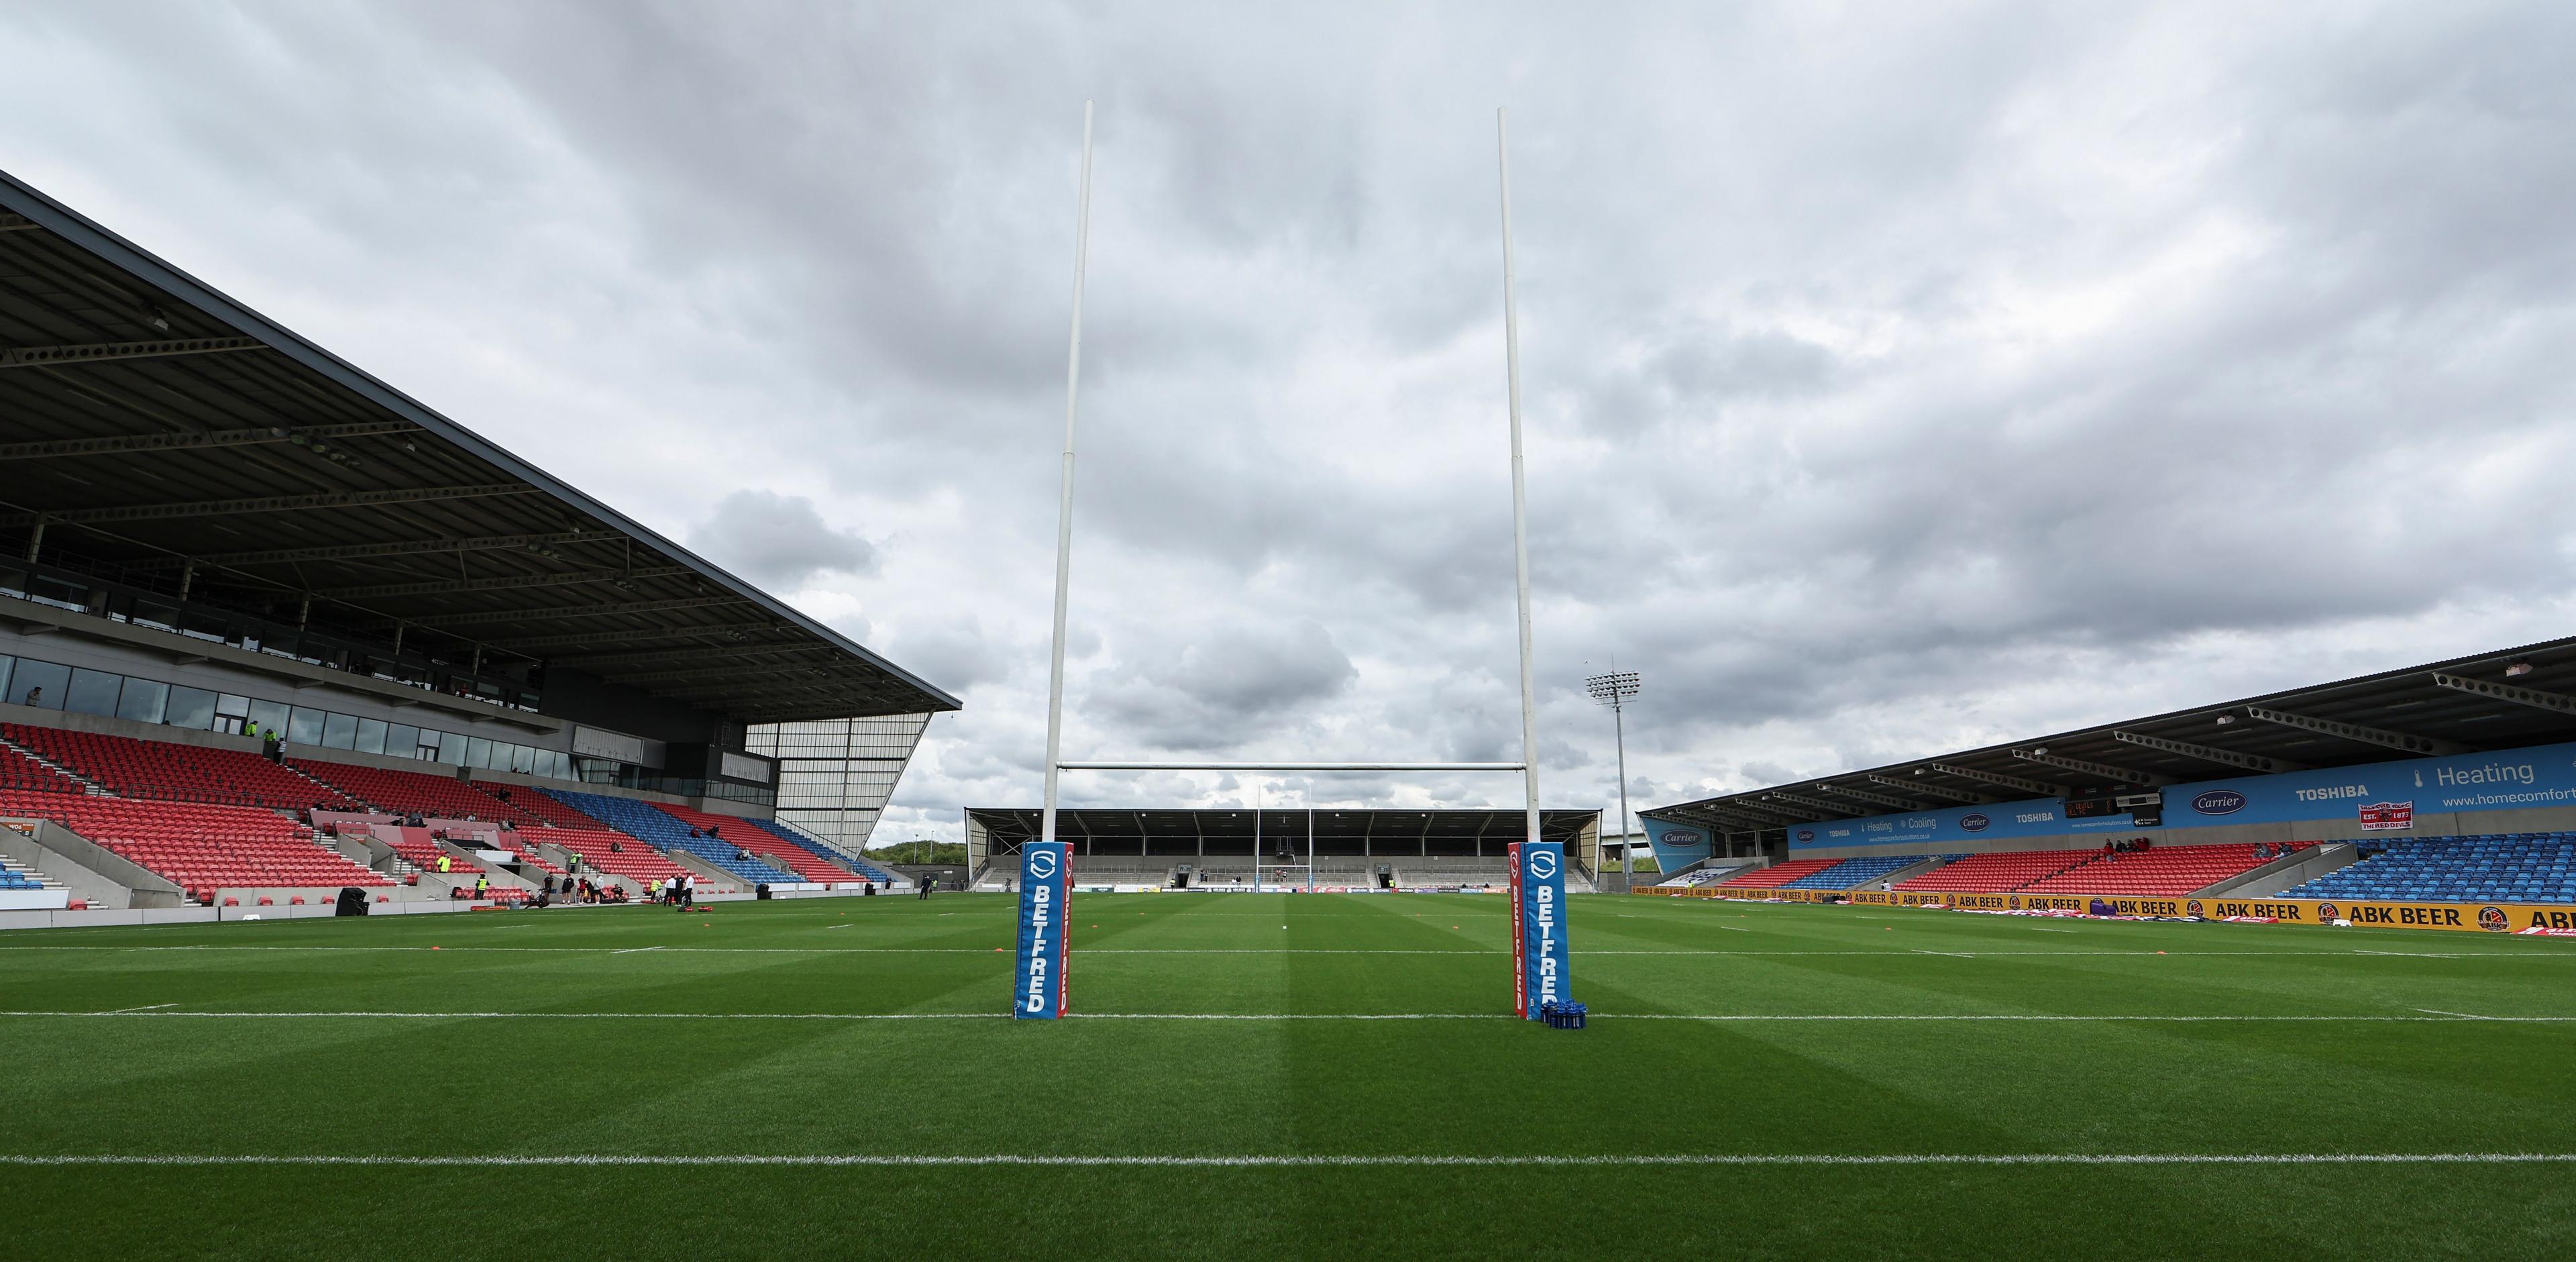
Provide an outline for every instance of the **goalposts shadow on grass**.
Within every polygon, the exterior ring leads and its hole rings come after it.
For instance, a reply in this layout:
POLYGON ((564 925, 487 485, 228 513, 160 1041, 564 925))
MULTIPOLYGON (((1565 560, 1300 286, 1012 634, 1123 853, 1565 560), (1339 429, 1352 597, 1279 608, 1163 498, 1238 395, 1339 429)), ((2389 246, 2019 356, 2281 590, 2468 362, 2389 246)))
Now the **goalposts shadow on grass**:
POLYGON ((1523 778, 1526 840, 1510 847, 1515 931, 1520 944, 1513 954, 1521 1014, 1535 1015, 1532 987, 1544 981, 1549 998, 1562 998, 1565 959, 1562 920, 1563 848, 1543 841, 1537 781, 1532 636, 1516 298, 1512 257, 1507 113, 1496 111, 1521 727, 1521 759, 1511 763, 1399 762, 1188 763, 1125 760, 1066 761, 1061 746, 1078 392, 1092 160, 1093 102, 1085 101, 1077 197, 1074 274, 1056 557, 1041 839, 1024 847, 1015 1016, 1053 1018, 1065 1012, 1066 898, 1070 890, 1071 847, 1056 836, 1061 771, 1174 771, 1517 772, 1523 778), (1551 886, 1524 908, 1525 877, 1551 886))

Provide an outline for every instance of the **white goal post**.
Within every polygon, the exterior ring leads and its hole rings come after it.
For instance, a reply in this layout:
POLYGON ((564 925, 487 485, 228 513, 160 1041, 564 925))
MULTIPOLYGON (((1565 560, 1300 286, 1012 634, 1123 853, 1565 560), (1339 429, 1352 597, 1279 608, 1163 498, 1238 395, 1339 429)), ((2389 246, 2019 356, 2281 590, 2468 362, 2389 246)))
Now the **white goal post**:
MULTIPOLYGON (((1518 762, 1380 762, 1187 763, 1140 761, 1065 761, 1061 749, 1078 397, 1092 161, 1093 102, 1085 101, 1078 183, 1073 292, 1058 520, 1041 834, 1042 843, 1056 841, 1060 773, 1067 770, 1103 771, 1518 772, 1524 783, 1526 841, 1534 845, 1542 839, 1537 775, 1532 636, 1520 374, 1514 268, 1512 258, 1507 113, 1497 109, 1497 132, 1509 439, 1520 699, 1521 757, 1518 762)), ((1311 852, 1305 866, 1311 880, 1311 852)))

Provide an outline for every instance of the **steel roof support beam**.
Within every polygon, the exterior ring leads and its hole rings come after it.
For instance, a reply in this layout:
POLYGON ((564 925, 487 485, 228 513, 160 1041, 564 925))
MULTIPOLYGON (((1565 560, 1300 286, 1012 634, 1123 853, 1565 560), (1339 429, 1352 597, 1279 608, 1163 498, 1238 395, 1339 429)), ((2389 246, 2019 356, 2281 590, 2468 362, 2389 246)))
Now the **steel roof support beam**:
POLYGON ((567 633, 493 641, 495 647, 514 649, 538 649, 611 644, 644 640, 680 640, 695 637, 738 638, 747 641, 752 631, 775 633, 789 628, 773 620, 713 624, 687 627, 608 628, 586 633, 567 633))
POLYGON ((795 676, 818 682, 847 678, 843 672, 819 663, 772 663, 751 665, 738 664, 697 669, 660 671, 607 676, 615 682, 635 686, 647 686, 704 679, 739 679, 769 676, 795 676))
POLYGON ((1926 768, 1937 773, 1994 785, 2040 796, 2065 796, 2069 791, 2067 786, 1965 767, 1955 764, 1937 762, 1926 764, 1926 768))
POLYGON ((265 343, 251 337, 215 337, 171 339, 32 347, 0 348, 0 369, 77 365, 84 363, 269 349, 265 343))
POLYGON ((413 431, 413 427, 392 420, 189 432, 171 432, 103 438, 65 439, 0 444, 0 460, 32 459, 124 454, 137 452, 193 450, 328 438, 352 437, 413 431))
POLYGON ((2510 685, 2493 683, 2440 673, 2432 673, 2429 677, 2436 686, 2565 715, 2576 715, 2576 698, 2565 694, 2510 685))
POLYGON ((1918 802, 1878 792, 1853 788, 1841 785, 1819 783, 1814 786, 1818 791, 1903 811, 1913 811, 1923 809, 1918 802))
POLYGON ((2258 706, 2246 706, 2245 711, 2249 717, 2276 724, 2329 735, 2356 742, 2379 745, 2422 756, 2456 755, 2472 752, 2468 747, 2451 742, 2369 726, 2292 714, 2258 706))
POLYGON ((621 581, 687 576, 696 572, 685 567, 669 566, 626 571, 598 570, 567 573, 497 577, 479 579, 384 585, 315 591, 313 595, 329 599, 352 601, 394 597, 585 584, 614 584, 621 581))
POLYGON ((656 613, 746 603, 743 597, 725 594, 647 601, 567 606, 410 618, 410 625, 433 628, 535 621, 562 618, 606 617, 656 613))
POLYGON ((783 642, 769 645, 713 644, 677 649, 662 649, 600 654, 558 655, 550 659, 552 663, 592 673, 624 667, 645 667, 697 663, 717 655, 732 657, 769 657, 796 654, 826 654, 832 651, 829 646, 816 642, 783 642))
MULTIPOLYGON (((231 567, 358 559, 464 551, 523 548, 552 556, 546 549, 555 544, 614 541, 623 537, 612 532, 594 530, 435 539, 215 554, 192 558, 200 566, 231 567)), ((172 557, 134 563, 136 568, 179 568, 191 558, 172 557)))
POLYGON ((1785 793, 1768 792, 1760 795, 1763 800, 1769 802, 1779 802, 1806 809, 1831 813, 1841 816, 1849 816, 1855 812, 1850 805, 1785 793))
MULTIPOLYGON (((301 495, 48 511, 41 515, 48 521, 69 524, 95 524, 391 504, 537 493, 537 488, 524 482, 357 492, 336 492, 301 495)), ((38 519, 37 513, 15 513, 0 518, 0 526, 24 526, 38 519)))
POLYGON ((2159 787, 2179 782, 2175 778, 2117 766, 2042 752, 2037 749, 2017 749, 2009 750, 2012 757, 2037 764, 2051 766, 2128 784, 2159 787))
POLYGON ((1983 804, 1994 800, 1986 795, 1952 787, 1932 784, 1921 780, 1912 780, 1868 773, 1863 778, 1875 783, 1926 798, 1953 800, 1973 804, 1983 804))
POLYGON ((2306 770, 2306 764, 2194 743, 2124 731, 2114 730, 2110 734, 2114 740, 2164 752, 2267 774, 2306 770))

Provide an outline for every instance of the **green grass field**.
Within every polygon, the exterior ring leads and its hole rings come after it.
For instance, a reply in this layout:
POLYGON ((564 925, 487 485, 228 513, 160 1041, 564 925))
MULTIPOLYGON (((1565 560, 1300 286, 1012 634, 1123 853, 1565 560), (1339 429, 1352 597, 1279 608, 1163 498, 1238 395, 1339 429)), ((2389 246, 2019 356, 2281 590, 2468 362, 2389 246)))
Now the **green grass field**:
POLYGON ((2576 942, 2407 931, 2095 922, 1609 897, 1573 899, 1574 991, 1597 1015, 1579 1034, 1508 1019, 1505 899, 1473 896, 1078 895, 1068 1022, 1006 1021, 1012 901, 966 896, 731 904, 697 915, 647 908, 0 934, 0 1051, 11 1121, 0 1141, 0 1236, 19 1257, 963 1257, 2106 1256, 2297 1254, 2527 1258, 2576 1251, 2576 942))

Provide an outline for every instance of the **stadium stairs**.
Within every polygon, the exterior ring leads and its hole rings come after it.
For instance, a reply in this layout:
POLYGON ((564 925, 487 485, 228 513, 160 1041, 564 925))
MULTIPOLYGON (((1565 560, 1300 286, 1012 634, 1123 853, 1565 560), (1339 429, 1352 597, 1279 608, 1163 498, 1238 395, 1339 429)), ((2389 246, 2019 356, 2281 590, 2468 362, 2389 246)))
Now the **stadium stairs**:
POLYGON ((2365 857, 2353 865, 2285 890, 2283 897, 2351 900, 2576 903, 2576 832, 2465 835, 2362 842, 2365 857))
POLYGON ((1704 861, 1655 883, 1658 887, 1675 888, 1689 888, 1720 882, 1742 870, 1747 865, 1733 862, 1711 865, 1704 861))
POLYGON ((836 847, 781 821, 773 820, 746 820, 764 832, 804 849, 820 858, 848 869, 868 880, 897 885, 905 883, 901 876, 888 867, 836 847))

